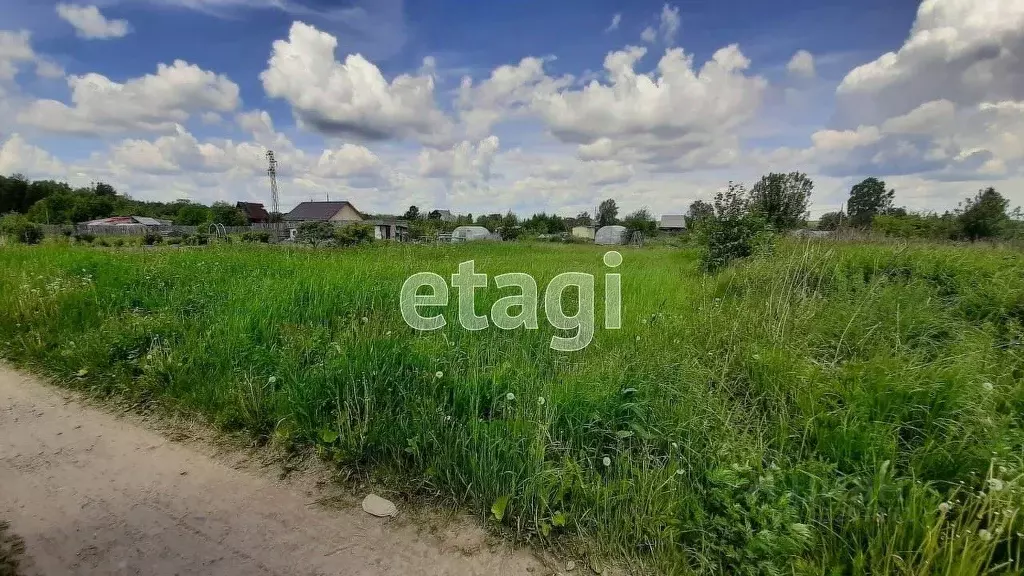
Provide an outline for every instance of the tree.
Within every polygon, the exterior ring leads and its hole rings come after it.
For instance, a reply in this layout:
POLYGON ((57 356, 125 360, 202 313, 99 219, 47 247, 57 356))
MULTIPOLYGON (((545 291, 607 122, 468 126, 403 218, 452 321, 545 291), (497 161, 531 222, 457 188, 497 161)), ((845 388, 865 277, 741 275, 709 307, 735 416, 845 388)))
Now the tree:
POLYGON ((301 223, 297 230, 297 240, 315 246, 319 246, 328 241, 333 239, 335 231, 334 226, 327 222, 319 221, 307 221, 301 223))
POLYGON ((727 189, 718 191, 714 200, 715 216, 706 218, 702 225, 698 227, 698 237, 703 247, 701 258, 702 265, 706 271, 715 271, 725 266, 735 259, 750 256, 771 243, 771 235, 766 223, 760 213, 750 210, 749 197, 743 185, 730 182, 727 189))
POLYGON ((859 227, 866 227, 870 225, 875 215, 884 213, 893 207, 894 190, 886 190, 886 183, 873 177, 869 177, 852 187, 847 209, 851 225, 859 227))
POLYGON ((635 232, 640 232, 646 236, 654 236, 657 232, 657 223, 647 208, 641 208, 623 218, 622 224, 626 227, 628 236, 635 232))
POLYGON ((846 216, 841 212, 830 212, 822 215, 819 220, 818 225, 818 230, 833 231, 838 229, 846 216))
POLYGON ((614 199, 606 199, 600 203, 597 215, 597 226, 604 226, 613 225, 617 223, 618 208, 614 199))
POLYGON ((573 219, 574 225, 579 226, 588 226, 592 224, 593 220, 589 212, 582 211, 573 219))
POLYGON ((785 173, 770 173, 762 177, 752 188, 750 194, 750 208, 762 215, 765 221, 779 231, 797 228, 805 218, 810 196, 813 189, 813 181, 805 174, 798 172, 785 173))
POLYGON ((210 211, 212 216, 212 222, 227 226, 246 226, 249 224, 248 219, 244 213, 239 209, 225 202, 215 202, 211 207, 210 211))
POLYGON ((714 206, 707 202, 700 200, 695 200, 690 206, 687 214, 685 218, 687 226, 692 229, 698 226, 706 220, 715 216, 714 206))
POLYGON ((402 219, 409 220, 416 220, 420 218, 420 212, 417 206, 413 205, 408 208, 404 215, 402 219))
POLYGON ((959 207, 957 211, 957 219, 964 236, 973 241, 981 239, 994 237, 1000 234, 1009 219, 1006 211, 1010 202, 993 188, 990 187, 979 191, 975 197, 966 199, 959 207))
POLYGON ((107 196, 112 197, 117 195, 116 191, 114 187, 106 183, 99 182, 95 184, 94 191, 97 196, 107 196))
POLYGON ((175 203, 179 207, 173 220, 175 224, 185 226, 197 226, 210 221, 211 217, 210 208, 200 204, 193 203, 187 200, 181 200, 175 203))

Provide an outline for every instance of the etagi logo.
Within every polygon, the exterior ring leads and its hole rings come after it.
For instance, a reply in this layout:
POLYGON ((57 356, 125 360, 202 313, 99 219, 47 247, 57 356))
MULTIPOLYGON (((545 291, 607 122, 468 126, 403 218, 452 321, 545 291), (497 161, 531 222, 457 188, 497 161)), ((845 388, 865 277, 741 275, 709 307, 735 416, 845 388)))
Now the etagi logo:
MULTIPOLYGON (((591 343, 595 332, 595 280, 593 275, 579 272, 566 272, 553 277, 544 291, 544 311, 549 324, 556 329, 576 331, 573 337, 552 336, 550 345, 552 349, 565 352, 580 351, 591 343), (570 288, 575 288, 579 307, 575 315, 569 316, 562 307, 563 293, 570 288)), ((495 286, 500 289, 514 287, 519 288, 519 293, 502 297, 493 304, 490 311, 490 321, 502 330, 538 329, 538 285, 534 278, 524 273, 505 273, 494 277, 495 286)), ((403 319, 411 328, 422 331, 442 329, 447 323, 443 314, 426 317, 420 315, 418 308, 430 306, 447 306, 449 302, 448 285, 442 276, 429 272, 420 272, 409 277, 401 287, 400 306, 403 319), (432 290, 427 294, 420 294, 421 287, 428 287, 432 290)), ((488 287, 488 275, 475 273, 475 260, 459 263, 458 273, 451 275, 451 287, 458 289, 458 303, 459 323, 464 329, 474 331, 489 328, 488 316, 477 316, 475 310, 475 289, 488 287)), ((604 295, 605 329, 621 329, 621 276, 616 273, 606 273, 604 277, 605 289, 604 295)), ((617 268, 623 261, 622 255, 616 251, 609 251, 603 255, 603 263, 610 268, 617 268)))

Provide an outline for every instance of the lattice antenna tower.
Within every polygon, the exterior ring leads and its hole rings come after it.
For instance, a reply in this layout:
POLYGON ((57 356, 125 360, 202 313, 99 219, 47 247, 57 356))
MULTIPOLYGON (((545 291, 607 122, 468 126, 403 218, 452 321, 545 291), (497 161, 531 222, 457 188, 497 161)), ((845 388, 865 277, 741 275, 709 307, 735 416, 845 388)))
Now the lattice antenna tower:
POLYGON ((268 150, 266 154, 268 164, 267 173, 270 179, 271 193, 271 199, 272 213, 276 214, 280 212, 279 207, 279 195, 277 179, 277 162, 273 150, 268 150))

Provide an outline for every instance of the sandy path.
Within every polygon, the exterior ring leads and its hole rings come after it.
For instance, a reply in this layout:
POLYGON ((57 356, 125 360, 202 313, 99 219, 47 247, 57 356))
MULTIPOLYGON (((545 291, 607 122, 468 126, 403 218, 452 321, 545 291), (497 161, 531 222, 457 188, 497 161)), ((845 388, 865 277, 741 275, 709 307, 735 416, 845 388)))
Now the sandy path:
POLYGON ((140 574, 156 576, 180 574, 254 575, 345 574, 542 574, 546 571, 529 554, 482 548, 468 555, 410 526, 399 526, 368 516, 357 509, 329 510, 309 502, 316 499, 264 475, 235 469, 190 447, 173 443, 154 431, 82 403, 55 388, 0 364, 0 518, 10 521, 14 531, 24 537, 29 558, 29 574, 140 574))

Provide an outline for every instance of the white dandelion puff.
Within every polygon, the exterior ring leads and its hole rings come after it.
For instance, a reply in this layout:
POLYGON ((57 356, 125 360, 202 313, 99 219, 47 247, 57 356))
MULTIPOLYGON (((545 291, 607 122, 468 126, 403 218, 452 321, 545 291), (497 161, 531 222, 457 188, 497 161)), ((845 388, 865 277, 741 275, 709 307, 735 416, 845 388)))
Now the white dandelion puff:
POLYGON ((512 392, 508 392, 506 395, 506 400, 511 402, 515 400, 515 396, 512 392))
POLYGON ((982 529, 978 531, 978 536, 984 541, 990 541, 992 538, 992 534, 986 529, 982 529))
POLYGON ((1003 481, 999 479, 995 478, 988 479, 988 485, 991 491, 1001 491, 1004 487, 1003 481))
POLYGON ((604 456, 602 461, 604 466, 608 468, 611 464, 611 460, 609 456, 604 456))
POLYGON ((444 375, 442 371, 436 371, 434 375, 436 379, 440 379, 443 378, 444 375))
POLYGON ((545 405, 546 400, 545 399, 544 397, 538 397, 537 401, 538 405, 542 406, 545 405))

